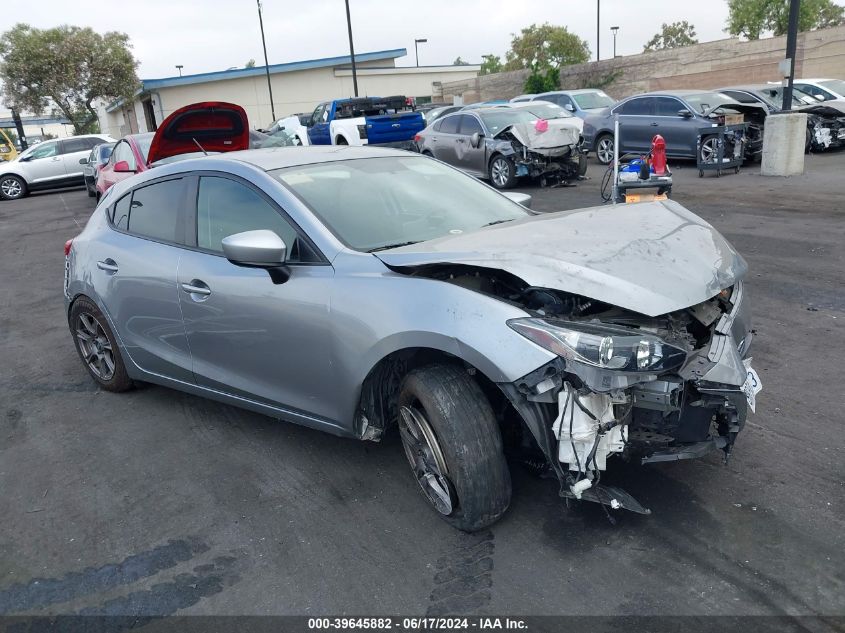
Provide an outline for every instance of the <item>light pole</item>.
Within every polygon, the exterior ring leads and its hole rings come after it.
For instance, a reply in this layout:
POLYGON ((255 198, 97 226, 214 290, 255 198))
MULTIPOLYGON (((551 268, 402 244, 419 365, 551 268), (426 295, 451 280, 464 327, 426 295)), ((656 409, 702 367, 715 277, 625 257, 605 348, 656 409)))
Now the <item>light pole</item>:
POLYGON ((415 39, 414 42, 415 46, 415 50, 416 66, 419 67, 418 48, 418 44, 421 43, 427 43, 427 39, 425 38, 421 38, 423 39, 415 39))
POLYGON ((358 98, 358 92, 357 73, 355 59, 353 40, 349 2, 349 0, 345 0, 348 31, 351 65, 353 84, 354 96, 358 98))
POLYGON ((263 26, 263 22, 261 1, 257 0, 257 4, 260 26, 265 63, 265 68, 269 94, 271 111, 272 122, 275 123, 276 117, 274 107, 272 89, 269 68, 265 37, 263 26))
POLYGON ((620 27, 618 26, 611 26, 610 29, 612 31, 613 37, 613 55, 614 59, 617 55, 616 54, 616 43, 617 33, 620 27))
POLYGON ((786 60, 789 66, 789 72, 786 85, 784 87, 783 93, 782 110, 791 110, 792 105, 793 87, 798 28, 799 24, 800 0, 790 0, 790 6, 786 47, 786 60))
POLYGON ((600 0, 597 0, 597 30, 596 53, 596 61, 600 61, 600 0))
POLYGON ((182 69, 184 66, 180 64, 179 65, 175 65, 175 67, 177 68, 180 78, 182 75, 182 69))

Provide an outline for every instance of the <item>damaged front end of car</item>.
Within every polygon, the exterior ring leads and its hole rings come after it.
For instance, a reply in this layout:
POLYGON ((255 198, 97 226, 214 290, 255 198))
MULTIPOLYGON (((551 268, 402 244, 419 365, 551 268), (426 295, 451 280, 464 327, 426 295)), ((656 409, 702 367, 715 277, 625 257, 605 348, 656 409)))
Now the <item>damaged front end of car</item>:
POLYGON ((648 510, 623 490, 601 484, 601 473, 613 455, 642 464, 697 458, 719 448, 728 457, 760 385, 747 357, 752 336, 749 311, 741 280, 710 299, 689 308, 656 317, 648 317, 605 304, 544 289, 531 289, 526 308, 537 316, 509 321, 509 326, 533 342, 558 355, 556 359, 514 383, 499 385, 522 418, 559 479, 561 496, 649 514, 648 510))
POLYGON ((522 123, 509 126, 496 135, 496 140, 508 142, 513 153, 509 157, 514 161, 517 176, 526 176, 540 180, 541 186, 564 186, 584 177, 587 169, 587 159, 580 127, 582 123, 579 118, 575 124, 568 119, 560 121, 539 121, 530 124, 522 123))

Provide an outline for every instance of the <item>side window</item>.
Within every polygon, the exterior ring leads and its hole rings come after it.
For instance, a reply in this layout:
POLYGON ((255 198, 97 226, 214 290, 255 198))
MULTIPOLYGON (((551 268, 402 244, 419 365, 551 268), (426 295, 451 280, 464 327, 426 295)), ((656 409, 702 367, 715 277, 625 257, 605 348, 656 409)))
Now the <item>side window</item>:
POLYGON ((33 160, 56 156, 58 152, 58 142, 43 142, 32 152, 31 156, 33 160))
POLYGON ((444 118, 443 117, 439 132, 443 133, 456 134, 458 131, 458 124, 459 120, 462 115, 452 115, 444 118))
POLYGON ((570 106, 574 108, 571 98, 567 95, 556 95, 556 103, 562 107, 570 106))
POLYGON ((75 153, 83 151, 90 150, 92 146, 87 143, 85 138, 71 138, 61 141, 61 153, 66 154, 75 153))
POLYGON ((651 99, 647 98, 634 98, 624 103, 616 112, 616 113, 624 115, 648 115, 652 113, 651 108, 651 99))
POLYGON ((654 114, 658 116, 669 117, 678 117, 678 112, 682 109, 687 109, 686 106, 677 100, 669 97, 657 97, 653 99, 654 105, 654 114))
POLYGON ((442 118, 438 118, 433 125, 433 129, 436 133, 441 131, 441 127, 443 120, 442 118))
POLYGON ((122 161, 126 161, 129 165, 129 169, 136 169, 136 163, 134 154, 126 141, 121 141, 115 148, 113 153, 112 164, 122 161))
POLYGON ((128 224, 130 207, 132 195, 131 193, 126 195, 116 202, 113 208, 111 218, 115 227, 124 231, 128 229, 128 224))
MULTIPOLYGON (((156 183, 133 190, 128 220, 128 231, 139 236, 170 242, 184 243, 184 227, 179 208, 183 206, 185 195, 183 182, 180 178, 156 183)), ((119 217, 117 211, 114 216, 119 217)))
POLYGON ((331 104, 324 104, 321 114, 321 121, 323 122, 327 122, 329 117, 331 106, 331 104))
POLYGON ((274 231, 284 241, 288 251, 288 259, 295 262, 298 258, 296 252, 296 231, 282 216, 277 209, 252 189, 245 185, 226 178, 206 176, 200 178, 197 208, 197 245, 201 248, 222 253, 222 240, 227 236, 246 231, 264 229, 274 231))
POLYGON ((462 115, 459 129, 461 135, 471 135, 475 133, 483 134, 483 129, 481 125, 475 117, 468 115, 462 115))

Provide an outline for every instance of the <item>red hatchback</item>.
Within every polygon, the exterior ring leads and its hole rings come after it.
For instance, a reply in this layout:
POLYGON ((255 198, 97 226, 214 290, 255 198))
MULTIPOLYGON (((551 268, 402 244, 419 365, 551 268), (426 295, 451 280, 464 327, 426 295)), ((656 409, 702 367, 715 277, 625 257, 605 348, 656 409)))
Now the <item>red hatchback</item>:
POLYGON ((186 106, 175 111, 164 120, 155 133, 136 134, 125 136, 115 146, 108 163, 99 171, 96 186, 98 201, 112 185, 137 173, 143 172, 171 157, 185 158, 192 155, 249 149, 249 129, 245 111, 238 105, 221 102, 203 102, 186 106))

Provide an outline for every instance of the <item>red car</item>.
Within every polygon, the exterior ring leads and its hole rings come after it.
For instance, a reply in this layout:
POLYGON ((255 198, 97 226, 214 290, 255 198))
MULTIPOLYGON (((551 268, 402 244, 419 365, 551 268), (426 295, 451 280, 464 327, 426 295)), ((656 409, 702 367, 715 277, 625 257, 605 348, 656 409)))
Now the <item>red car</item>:
POLYGON ((246 149, 250 147, 248 122, 245 111, 239 105, 222 102, 202 102, 183 107, 170 114, 161 124, 156 132, 130 135, 125 136, 115 145, 109 160, 98 173, 96 184, 96 194, 98 201, 113 184, 149 169, 169 158, 176 160, 207 153, 218 153, 246 149))

